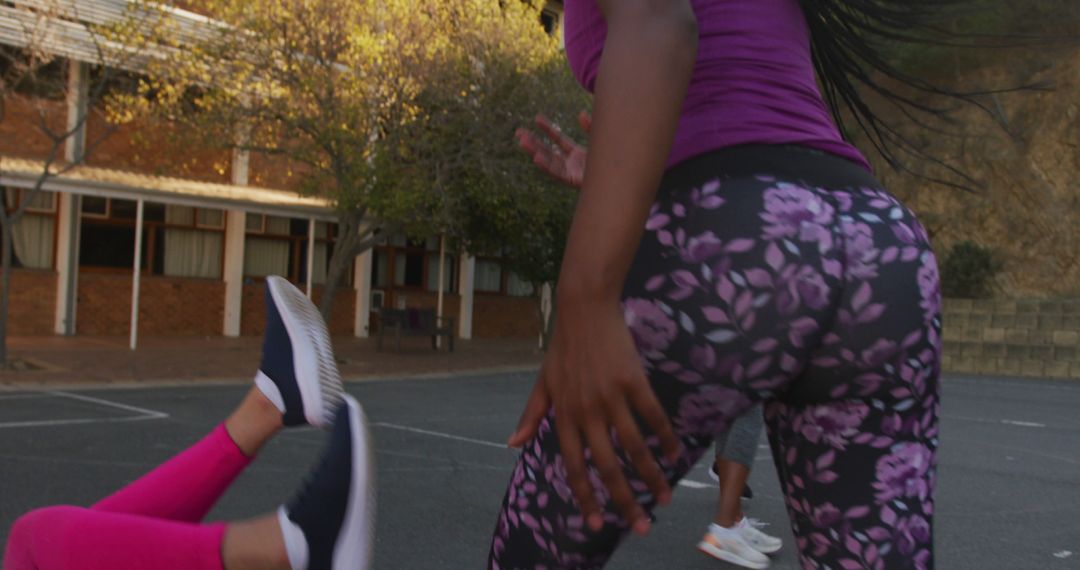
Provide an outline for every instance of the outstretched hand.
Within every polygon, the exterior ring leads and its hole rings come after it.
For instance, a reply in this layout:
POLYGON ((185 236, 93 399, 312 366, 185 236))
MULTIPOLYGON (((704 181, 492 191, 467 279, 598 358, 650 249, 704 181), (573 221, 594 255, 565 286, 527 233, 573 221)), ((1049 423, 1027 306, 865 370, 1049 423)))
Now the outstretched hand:
POLYGON ((611 499, 629 527, 639 534, 647 533, 651 523, 626 479, 622 462, 613 442, 613 436, 636 474, 660 504, 668 504, 672 493, 665 476, 644 439, 635 417, 640 417, 658 438, 665 456, 674 463, 680 453, 680 445, 666 414, 648 382, 631 336, 616 302, 587 304, 560 309, 552 342, 517 428, 509 441, 511 447, 522 447, 535 435, 539 424, 552 407, 555 415, 555 427, 568 482, 590 529, 597 531, 603 526, 603 489, 595 488, 590 481, 585 449, 589 450, 591 462, 611 499))
MULTIPOLYGON (((533 158, 533 162, 544 172, 555 179, 574 188, 580 188, 583 182, 587 153, 587 148, 579 144, 564 133, 544 115, 537 115, 533 120, 540 134, 523 127, 517 129, 515 136, 520 147, 533 158)), ((587 135, 591 129, 591 116, 585 112, 581 112, 578 117, 579 124, 587 135)))

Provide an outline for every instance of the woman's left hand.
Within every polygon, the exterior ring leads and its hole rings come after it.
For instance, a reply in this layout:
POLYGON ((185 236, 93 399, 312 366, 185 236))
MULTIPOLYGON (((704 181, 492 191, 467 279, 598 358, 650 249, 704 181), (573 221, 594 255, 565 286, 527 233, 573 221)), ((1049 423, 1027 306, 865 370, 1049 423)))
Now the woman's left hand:
POLYGON ((615 505, 629 526, 640 535, 646 533, 650 526, 649 520, 630 487, 612 440, 614 436, 640 479, 645 482, 660 504, 668 504, 672 493, 666 478, 646 443, 635 418, 635 411, 659 438, 664 453, 672 462, 679 457, 680 447, 667 416, 647 380, 631 335, 624 321, 618 301, 583 303, 560 300, 552 341, 518 426, 508 443, 513 447, 523 446, 535 435, 537 426, 553 406, 555 425, 569 485, 590 528, 597 531, 603 526, 602 507, 589 476, 585 448, 589 448, 592 463, 615 505))

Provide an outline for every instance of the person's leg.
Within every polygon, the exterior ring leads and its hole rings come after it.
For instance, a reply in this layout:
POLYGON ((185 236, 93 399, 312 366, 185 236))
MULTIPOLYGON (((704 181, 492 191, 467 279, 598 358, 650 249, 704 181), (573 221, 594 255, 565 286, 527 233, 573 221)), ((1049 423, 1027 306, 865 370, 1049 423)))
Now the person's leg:
MULTIPOLYGON (((831 319, 840 279, 821 268, 840 266, 839 251, 821 241, 831 238, 832 209, 817 191, 797 187, 798 196, 778 206, 779 223, 794 223, 790 240, 766 227, 773 181, 752 177, 724 180, 715 177, 691 175, 692 180, 665 180, 668 190, 661 190, 624 289, 623 311, 653 388, 687 450, 674 466, 660 462, 673 486, 708 449, 711 441, 756 401, 767 399, 784 390, 820 339, 819 330, 831 319), (807 231, 800 235, 798 221, 806 219, 807 231)), ((594 472, 594 483, 600 504, 608 504, 605 527, 597 533, 586 529, 567 484, 551 415, 532 442, 526 445, 510 483, 492 542, 490 568, 596 568, 603 565, 627 532, 594 472)), ((627 470, 631 485, 639 494, 639 502, 650 511, 655 504, 645 485, 627 470)))
POLYGON ((925 569, 933 567, 932 521, 938 440, 940 349, 940 296, 936 263, 925 233, 910 212, 889 195, 877 190, 860 190, 839 195, 847 254, 845 275, 848 280, 837 317, 801 377, 792 383, 790 391, 765 408, 769 437, 803 568, 854 568, 925 569))
POLYGON ((227 420, 199 442, 142 477, 94 505, 94 510, 133 514, 178 521, 197 522, 202 520, 224 492, 249 463, 257 452, 282 426, 281 412, 266 398, 258 388, 253 387, 227 420))
POLYGON ((723 436, 723 447, 717 447, 716 463, 720 489, 716 511, 713 522, 729 529, 744 518, 741 503, 741 498, 751 472, 764 425, 761 406, 759 404, 737 419, 723 436))
POLYGON ((338 411, 324 456, 293 500, 275 512, 246 521, 205 525, 138 515, 72 507, 52 507, 32 511, 17 520, 10 534, 2 565, 5 570, 116 570, 152 568, 156 570, 214 570, 331 568, 335 570, 365 569, 370 565, 374 509, 371 454, 364 416, 357 401, 347 396, 338 411))

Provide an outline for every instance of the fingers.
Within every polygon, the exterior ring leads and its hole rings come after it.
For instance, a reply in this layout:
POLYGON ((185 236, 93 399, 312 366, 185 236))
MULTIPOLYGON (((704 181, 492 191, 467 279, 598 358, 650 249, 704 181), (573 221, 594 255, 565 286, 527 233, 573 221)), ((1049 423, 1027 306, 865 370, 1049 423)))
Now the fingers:
POLYGON ((619 443, 638 476, 643 481, 659 504, 665 505, 669 503, 671 498, 671 490, 666 477, 658 464, 653 452, 647 445, 630 410, 625 408, 611 412, 612 423, 616 431, 619 443))
POLYGON ((603 518, 602 513, 596 501, 594 491, 588 477, 588 473, 580 431, 572 418, 564 414, 556 417, 555 423, 564 465, 567 475, 567 483, 576 499, 588 527, 595 532, 601 530, 603 526, 603 518))
POLYGON ((643 508, 638 504, 635 496, 628 483, 621 464, 612 446, 610 433, 604 421, 592 421, 587 429, 589 447, 592 454, 592 461, 616 508, 626 522, 639 536, 648 533, 650 524, 643 508))
POLYGON ((634 409, 659 439, 661 449, 669 462, 673 463, 677 461, 682 453, 682 444, 674 432, 667 414, 657 399, 647 382, 643 381, 629 390, 629 398, 634 409))
POLYGON ((547 118, 542 115, 536 115, 535 122, 542 132, 550 138, 554 142, 557 147, 565 153, 573 152, 578 146, 576 142, 565 134, 547 118))
POLYGON ((523 446, 535 436, 539 425, 550 408, 550 400, 544 380, 544 372, 542 368, 533 387, 514 433, 510 436, 507 446, 514 448, 519 448, 523 446))

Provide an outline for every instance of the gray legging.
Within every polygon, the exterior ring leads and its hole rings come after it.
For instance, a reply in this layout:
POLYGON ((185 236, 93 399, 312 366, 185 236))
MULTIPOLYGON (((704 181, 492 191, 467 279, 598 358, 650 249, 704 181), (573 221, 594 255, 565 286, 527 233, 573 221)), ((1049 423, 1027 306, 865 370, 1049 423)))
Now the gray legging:
POLYGON ((715 456, 739 464, 752 469, 763 426, 763 415, 762 408, 760 404, 753 407, 733 422, 729 430, 718 435, 715 441, 715 456))

